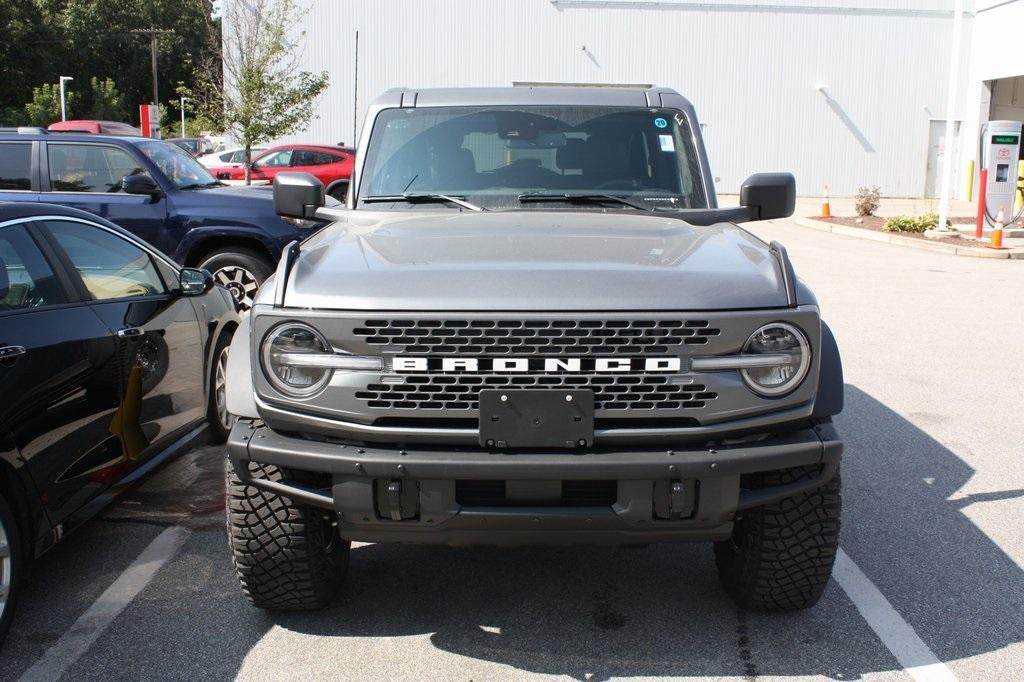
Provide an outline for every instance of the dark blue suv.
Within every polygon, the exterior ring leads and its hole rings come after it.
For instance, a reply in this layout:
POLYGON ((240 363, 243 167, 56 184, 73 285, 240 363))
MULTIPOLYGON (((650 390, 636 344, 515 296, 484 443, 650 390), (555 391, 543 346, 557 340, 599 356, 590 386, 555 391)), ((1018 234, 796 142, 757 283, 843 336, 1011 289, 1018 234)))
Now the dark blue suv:
POLYGON ((202 268, 213 273, 216 281, 230 290, 243 309, 248 308, 255 291, 274 268, 283 247, 292 240, 303 238, 320 224, 309 221, 283 219, 275 214, 270 187, 225 187, 191 156, 173 144, 146 138, 20 131, 0 134, 0 201, 46 202, 85 210, 114 222, 186 266, 202 268))

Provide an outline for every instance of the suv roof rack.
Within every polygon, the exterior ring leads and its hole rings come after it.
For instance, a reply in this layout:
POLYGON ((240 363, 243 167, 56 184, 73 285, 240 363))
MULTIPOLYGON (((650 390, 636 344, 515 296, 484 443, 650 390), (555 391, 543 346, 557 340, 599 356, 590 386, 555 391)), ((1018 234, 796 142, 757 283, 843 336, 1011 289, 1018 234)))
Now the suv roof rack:
POLYGON ((34 134, 48 134, 49 131, 41 127, 27 126, 18 126, 14 127, 0 127, 0 133, 34 134))
POLYGON ((572 82, 544 82, 522 81, 513 81, 512 87, 569 87, 592 88, 615 88, 635 90, 649 90, 655 87, 653 84, 641 83, 594 83, 572 82))

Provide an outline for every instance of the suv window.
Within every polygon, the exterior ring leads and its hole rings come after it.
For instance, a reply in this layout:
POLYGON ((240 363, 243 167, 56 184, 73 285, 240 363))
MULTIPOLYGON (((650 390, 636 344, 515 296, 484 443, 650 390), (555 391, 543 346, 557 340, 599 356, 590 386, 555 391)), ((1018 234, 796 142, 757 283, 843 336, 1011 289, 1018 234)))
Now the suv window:
POLYGON ((30 178, 31 166, 31 143, 5 143, 0 146, 0 190, 31 190, 30 178))
POLYGON ((333 163, 340 159, 328 153, 324 152, 308 150, 295 150, 293 158, 293 166, 304 166, 323 165, 333 163))
POLYGON ((700 180, 698 161, 687 119, 671 109, 601 106, 547 105, 535 106, 429 107, 385 110, 377 114, 367 148, 360 196, 401 194, 406 191, 460 195, 473 203, 490 208, 528 208, 517 199, 523 192, 599 193, 634 199, 638 203, 654 207, 703 208, 708 205, 700 180))
POLYGON ((281 167, 290 165, 292 156, 292 150, 281 150, 281 151, 269 153, 258 161, 258 165, 265 167, 281 167))
POLYGON ((38 247, 23 224, 0 227, 0 314, 11 311, 40 308, 45 306, 62 304, 67 302, 64 292, 38 247))
POLYGON ((48 143, 47 150, 51 187, 53 191, 69 192, 112 193, 120 191, 122 178, 127 175, 143 173, 144 169, 127 153, 119 148, 103 145, 63 143, 48 143))
POLYGON ((157 295, 166 291, 149 254, 124 238, 101 228, 77 222, 49 221, 45 224, 64 251, 81 277, 86 288, 95 300, 100 300, 157 295))

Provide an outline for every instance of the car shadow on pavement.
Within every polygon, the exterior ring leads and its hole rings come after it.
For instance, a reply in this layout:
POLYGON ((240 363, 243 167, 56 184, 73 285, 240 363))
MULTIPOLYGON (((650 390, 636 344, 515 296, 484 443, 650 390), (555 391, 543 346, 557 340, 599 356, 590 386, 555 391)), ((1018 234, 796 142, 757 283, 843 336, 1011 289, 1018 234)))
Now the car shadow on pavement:
MULTIPOLYGON (((863 621, 843 591, 832 581, 819 606, 806 612, 759 615, 738 610, 719 587, 709 546, 665 545, 640 548, 550 548, 494 549, 366 545, 353 548, 350 578, 340 598, 324 612, 272 616, 284 629, 330 637, 386 637, 429 633, 436 649, 532 672, 568 675, 578 679, 602 679, 615 676, 719 675, 823 675, 844 679, 901 667, 863 621)), ((847 385, 845 411, 836 421, 845 438, 843 547, 941 660, 947 661, 992 652, 1019 641, 1024 633, 1024 581, 1019 567, 963 513, 964 506, 982 499, 1001 499, 1024 495, 1024 490, 1011 490, 956 500, 949 499, 975 474, 954 452, 868 394, 847 385)))

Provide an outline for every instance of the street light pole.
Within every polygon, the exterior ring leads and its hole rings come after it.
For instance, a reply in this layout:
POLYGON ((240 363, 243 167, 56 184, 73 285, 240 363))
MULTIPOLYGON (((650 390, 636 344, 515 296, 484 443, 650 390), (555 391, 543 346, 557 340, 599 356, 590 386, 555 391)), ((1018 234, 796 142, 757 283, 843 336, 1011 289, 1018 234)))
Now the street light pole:
POLYGON ((186 137, 185 118, 186 115, 185 110, 185 103, 189 98, 185 97, 181 97, 180 100, 181 126, 181 137, 186 137))
POLYGON ((159 122, 158 76, 157 61, 157 38, 162 35, 174 34, 176 32, 172 29, 136 29, 131 31, 132 33, 145 35, 150 39, 151 62, 153 94, 152 104, 157 105, 158 119, 159 122))
POLYGON ((61 117, 62 121, 66 121, 65 83, 67 81, 73 80, 73 77, 67 76, 60 76, 60 87, 61 109, 61 117))

